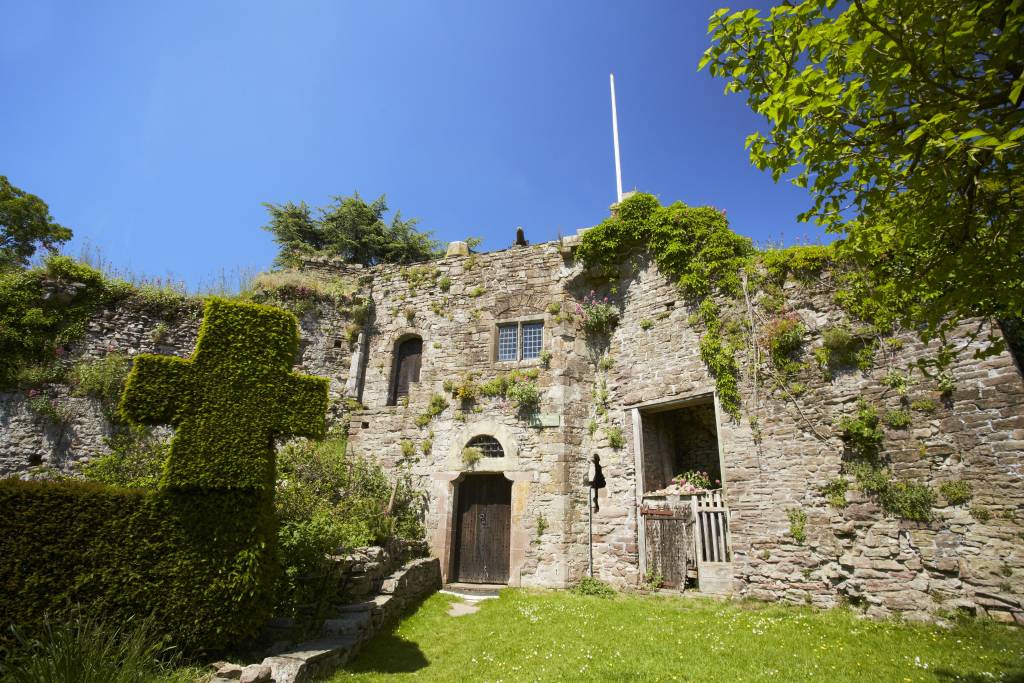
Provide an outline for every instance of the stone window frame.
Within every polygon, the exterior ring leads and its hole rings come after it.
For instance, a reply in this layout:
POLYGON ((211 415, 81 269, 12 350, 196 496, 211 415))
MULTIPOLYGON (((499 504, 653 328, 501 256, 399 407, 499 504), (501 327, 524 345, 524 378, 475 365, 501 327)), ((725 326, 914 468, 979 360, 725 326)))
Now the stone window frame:
POLYGON ((539 366, 541 362, 540 356, 549 346, 551 340, 549 328, 545 315, 541 313, 535 313, 530 315, 502 318, 494 321, 492 328, 491 359, 494 365, 501 368, 513 368, 539 366), (522 358, 523 346, 523 336, 522 332, 523 324, 536 323, 542 326, 540 354, 535 358, 522 358), (517 328, 516 344, 517 358, 510 360, 499 360, 498 353, 499 336, 501 327, 515 324, 517 328))

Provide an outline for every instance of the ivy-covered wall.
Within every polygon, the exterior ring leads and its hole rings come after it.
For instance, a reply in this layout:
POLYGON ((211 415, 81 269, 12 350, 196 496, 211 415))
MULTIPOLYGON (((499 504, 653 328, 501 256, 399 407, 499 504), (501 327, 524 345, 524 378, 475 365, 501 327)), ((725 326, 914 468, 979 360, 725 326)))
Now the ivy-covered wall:
MULTIPOLYGON (((639 403, 716 396, 722 471, 731 517, 736 594, 829 606, 849 601, 872 613, 924 617, 962 608, 1006 620, 1020 617, 1024 591, 1024 380, 1008 352, 976 360, 988 330, 970 342, 975 320, 948 339, 965 348, 943 366, 926 365, 930 378, 916 364, 944 358, 937 342, 924 346, 913 331, 865 324, 866 299, 833 268, 831 250, 817 246, 759 253, 730 233, 723 213, 711 208, 647 206, 659 217, 641 238, 603 244, 606 260, 586 264, 588 239, 609 237, 598 229, 553 242, 489 253, 447 257, 423 266, 352 268, 330 261, 308 262, 303 271, 329 282, 347 278, 371 304, 357 316, 318 299, 301 315, 303 371, 331 377, 336 416, 349 426, 349 452, 366 455, 420 482, 432 552, 450 558, 451 507, 460 476, 499 470, 513 480, 514 583, 563 587, 582 577, 587 565, 586 469, 591 456, 599 454, 607 481, 594 521, 596 574, 622 587, 641 583, 633 410, 639 403), (495 324, 510 320, 543 320, 546 358, 518 364, 494 361, 495 324), (412 334, 423 339, 422 369, 405 403, 387 406, 396 343, 412 334), (476 434, 492 434, 507 448, 502 462, 466 461, 464 445, 476 434), (356 352, 363 357, 362 408, 342 399, 356 352), (537 372, 524 388, 507 393, 512 370, 537 372), (536 420, 517 407, 535 389, 536 420), (647 243, 660 245, 661 257, 645 252, 647 243)), ((140 316, 117 308, 90 320, 90 332, 72 353, 148 349, 143 328, 130 339, 118 335, 140 316)), ((12 431, 38 439, 46 431, 35 422, 12 431)), ((90 425, 103 424, 97 399, 70 397, 96 405, 90 425)), ((281 303, 302 302, 303 293, 293 287, 281 303)))

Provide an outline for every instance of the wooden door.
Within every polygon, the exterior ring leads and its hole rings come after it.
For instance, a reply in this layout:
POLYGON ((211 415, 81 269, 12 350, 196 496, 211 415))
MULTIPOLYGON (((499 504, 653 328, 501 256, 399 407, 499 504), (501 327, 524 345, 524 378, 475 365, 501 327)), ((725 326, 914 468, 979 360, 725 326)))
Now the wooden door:
POLYGON ((395 370, 390 404, 395 405, 401 399, 409 395, 410 384, 419 382, 422 351, 422 340, 418 338, 413 338, 400 343, 397 350, 395 370))
POLYGON ((692 564, 692 545, 689 538, 688 530, 693 520, 691 509, 688 504, 686 507, 661 507, 655 508, 644 506, 641 511, 645 531, 646 545, 646 566, 649 574, 661 577, 664 587, 683 589, 685 583, 688 564, 692 564))
POLYGON ((457 513, 455 574, 456 580, 464 582, 506 584, 509 576, 511 505, 511 491, 512 483, 499 474, 471 475, 459 484, 457 513))

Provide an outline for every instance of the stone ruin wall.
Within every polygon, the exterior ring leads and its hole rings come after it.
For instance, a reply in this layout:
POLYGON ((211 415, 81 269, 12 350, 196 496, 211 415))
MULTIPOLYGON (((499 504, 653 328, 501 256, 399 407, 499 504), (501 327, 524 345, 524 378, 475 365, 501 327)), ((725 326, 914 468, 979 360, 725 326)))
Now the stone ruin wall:
MULTIPOLYGON (((56 399, 67 412, 67 421, 56 426, 29 410, 26 393, 22 391, 0 392, 0 476, 48 476, 54 472, 73 476, 81 466, 108 451, 105 441, 114 433, 98 399, 75 395, 67 384, 53 384, 51 388, 56 399)), ((202 314, 202 305, 199 299, 187 299, 172 316, 156 315, 131 304, 103 311, 89 320, 87 332, 81 340, 69 344, 63 361, 69 368, 74 362, 98 359, 110 353, 121 353, 130 356, 147 353, 188 357, 194 350, 202 314)), ((349 350, 347 341, 337 349, 335 341, 344 339, 348 318, 329 304, 320 304, 314 314, 300 317, 300 372, 331 377, 331 396, 340 399, 347 378, 349 350)), ((169 428, 157 427, 156 433, 170 434, 169 428)))
MULTIPOLYGON (((692 309, 654 267, 643 262, 623 272, 614 296, 623 313, 606 349, 591 348, 574 323, 550 311, 554 301, 565 311, 594 285, 571 258, 571 240, 432 262, 439 277, 410 287, 409 271, 392 265, 360 270, 328 261, 308 262, 306 271, 326 277, 358 277, 363 291, 375 304, 365 339, 364 411, 339 412, 353 352, 347 340, 350 317, 324 303, 302 318, 302 372, 330 377, 335 416, 349 423, 351 452, 376 458, 388 468, 408 472, 423 485, 429 542, 434 553, 448 557, 452 482, 465 470, 460 450, 471 435, 485 432, 512 446, 503 462, 479 464, 475 470, 513 472, 513 584, 565 587, 584 575, 587 565, 587 491, 583 484, 590 454, 600 454, 607 482, 594 521, 595 575, 621 587, 640 583, 632 407, 647 402, 712 394, 715 386, 699 356, 700 331, 690 321, 692 309), (541 414, 558 417, 557 425, 531 426, 500 400, 480 399, 457 419, 455 402, 423 429, 413 423, 446 379, 457 380, 473 370, 482 382, 507 369, 535 365, 493 362, 495 322, 525 317, 544 320, 544 348, 552 352, 550 367, 540 369, 541 414), (386 406, 396 343, 410 333, 423 337, 421 381, 411 387, 408 405, 386 406), (594 414, 595 393, 603 380, 609 393, 607 418, 594 414), (627 445, 618 450, 611 447, 605 426, 620 425, 627 445), (403 439, 417 446, 413 459, 402 455, 403 439), (598 370, 597 361, 604 350, 613 364, 598 370), (432 449, 422 454, 422 441, 432 433, 432 449), (586 424, 596 418, 602 426, 591 435, 586 424), (447 292, 436 283, 444 276, 451 281, 447 292)), ((880 352, 872 372, 849 371, 825 381, 813 363, 798 377, 808 390, 796 399, 759 387, 757 409, 753 407, 754 384, 741 351, 743 415, 737 422, 719 410, 719 435, 738 594, 828 607, 847 601, 864 605, 869 614, 921 617, 958 608, 1024 623, 1024 381, 1008 352, 978 362, 967 349, 952 368, 957 387, 949 401, 939 401, 936 386, 918 375, 907 395, 937 400, 937 412, 916 413, 908 429, 887 429, 883 450, 896 476, 936 486, 958 478, 972 483, 975 496, 967 506, 948 506, 940 497, 931 523, 888 518, 875 503, 851 486, 845 509, 831 507, 819 490, 840 473, 844 447, 834 423, 863 396, 883 409, 899 407, 899 397, 881 381, 890 368, 902 368, 929 352, 909 333, 891 358, 880 352), (807 512, 807 542, 797 544, 789 535, 788 508, 807 512), (760 433, 757 439, 747 418, 756 411, 760 433)), ((77 462, 100 454, 109 429, 95 399, 68 397, 73 417, 60 435, 28 412, 22 393, 0 394, 0 475, 25 475, 40 464, 72 473, 77 462)), ((108 351, 190 354, 196 338, 198 311, 177 317, 159 349, 150 336, 160 320, 133 310, 115 310, 93 319, 86 339, 71 348, 71 356, 96 357, 108 351)), ((827 274, 817 284, 786 283, 787 305, 808 327, 804 361, 821 341, 820 328, 845 319, 833 302, 827 274)))

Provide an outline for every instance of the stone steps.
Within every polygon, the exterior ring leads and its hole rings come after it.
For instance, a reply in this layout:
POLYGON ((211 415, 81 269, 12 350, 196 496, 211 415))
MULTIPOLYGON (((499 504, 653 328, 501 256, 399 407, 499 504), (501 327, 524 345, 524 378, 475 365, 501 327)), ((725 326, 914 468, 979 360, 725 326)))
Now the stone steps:
MULTIPOLYGON (((339 606, 334 617, 324 620, 317 639, 298 644, 278 647, 260 663, 247 666, 223 664, 210 683, 305 683, 345 665, 359 650, 362 645, 384 627, 399 617, 403 610, 440 588, 440 564, 436 558, 420 558, 407 563, 384 579, 381 586, 381 593, 366 601, 339 606)), ((284 626, 285 620, 281 620, 276 626, 284 626)))

